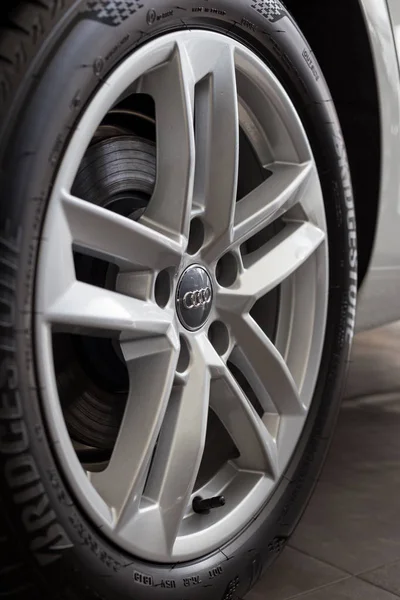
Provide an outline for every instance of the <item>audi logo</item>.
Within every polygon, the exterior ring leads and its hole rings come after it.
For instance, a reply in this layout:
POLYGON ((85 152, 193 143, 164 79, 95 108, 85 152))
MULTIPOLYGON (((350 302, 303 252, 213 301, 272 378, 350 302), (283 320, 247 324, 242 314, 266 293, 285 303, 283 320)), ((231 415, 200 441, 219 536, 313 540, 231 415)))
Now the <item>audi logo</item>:
POLYGON ((212 292, 210 287, 208 287, 195 291, 190 291, 185 294, 183 298, 183 306, 187 309, 191 310, 200 308, 210 303, 212 296, 212 292))

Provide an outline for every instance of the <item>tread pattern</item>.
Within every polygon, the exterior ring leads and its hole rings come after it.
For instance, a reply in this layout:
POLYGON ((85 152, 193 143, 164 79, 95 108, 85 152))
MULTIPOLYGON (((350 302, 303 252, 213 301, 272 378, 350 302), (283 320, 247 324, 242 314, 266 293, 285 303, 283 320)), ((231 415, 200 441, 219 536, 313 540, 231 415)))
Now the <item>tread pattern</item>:
POLYGON ((139 0, 119 0, 115 1, 107 0, 90 0, 87 4, 88 10, 85 14, 85 16, 115 27, 121 24, 138 10, 143 7, 143 3, 139 0))
POLYGON ((17 89, 31 63, 32 63, 54 22, 59 19, 60 15, 73 4, 74 0, 29 0, 9 10, 4 23, 0 30, 0 118, 5 114, 13 100, 12 90, 17 89))
POLYGON ((284 9, 280 0, 253 0, 251 7, 259 13, 270 22, 274 23, 278 21, 288 14, 284 9))

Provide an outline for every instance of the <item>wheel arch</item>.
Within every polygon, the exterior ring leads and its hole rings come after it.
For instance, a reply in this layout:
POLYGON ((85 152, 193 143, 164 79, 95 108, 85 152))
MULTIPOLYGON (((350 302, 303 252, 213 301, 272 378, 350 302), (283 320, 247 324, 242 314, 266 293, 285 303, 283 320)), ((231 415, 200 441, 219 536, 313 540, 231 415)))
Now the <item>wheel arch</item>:
POLYGON ((359 0, 304 0, 300 3, 296 0, 285 0, 285 4, 292 14, 313 50, 330 88, 342 128, 347 148, 352 176, 356 208, 359 250, 359 280, 360 286, 367 272, 372 254, 376 231, 379 209, 382 153, 381 148, 381 121, 377 82, 371 46, 363 13, 359 0))

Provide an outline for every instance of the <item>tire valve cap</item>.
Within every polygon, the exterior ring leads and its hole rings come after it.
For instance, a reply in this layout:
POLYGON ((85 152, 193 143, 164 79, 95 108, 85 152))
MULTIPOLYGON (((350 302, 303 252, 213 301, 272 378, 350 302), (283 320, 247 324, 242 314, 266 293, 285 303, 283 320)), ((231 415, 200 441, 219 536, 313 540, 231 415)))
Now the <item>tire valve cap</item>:
POLYGON ((207 499, 202 499, 199 495, 193 499, 193 509, 195 513, 202 514, 209 514, 211 510, 225 506, 226 501, 224 496, 219 496, 207 499))

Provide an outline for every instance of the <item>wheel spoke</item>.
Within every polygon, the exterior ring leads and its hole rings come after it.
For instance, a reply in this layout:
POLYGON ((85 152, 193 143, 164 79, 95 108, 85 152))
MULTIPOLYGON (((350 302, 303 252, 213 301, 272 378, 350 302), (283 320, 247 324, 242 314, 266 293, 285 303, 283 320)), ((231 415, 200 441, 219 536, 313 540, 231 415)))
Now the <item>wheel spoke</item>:
POLYGON ((110 462, 105 471, 91 475, 92 482, 103 498, 119 514, 126 518, 127 512, 131 516, 137 512, 142 495, 148 470, 171 393, 178 352, 164 336, 125 343, 121 346, 127 363, 130 379, 130 391, 124 416, 110 462))
POLYGON ((234 243, 242 243, 251 236, 267 226, 301 200, 304 190, 311 174, 315 170, 311 162, 304 165, 278 164, 271 166, 272 173, 266 181, 237 203, 235 212, 234 233, 234 243))
POLYGON ((225 367, 223 376, 212 380, 210 402, 211 406, 229 433, 241 456, 235 462, 240 469, 251 471, 258 471, 267 474, 275 479, 278 475, 278 457, 276 441, 272 437, 264 424, 228 369, 225 367))
POLYGON ((196 88, 196 168, 195 191, 196 203, 204 206, 204 217, 211 230, 214 243, 222 236, 229 239, 233 225, 234 211, 237 189, 239 150, 239 125, 234 53, 230 46, 218 50, 218 57, 211 74, 203 79, 196 88))
POLYGON ((148 336, 155 336, 168 333, 172 326, 172 312, 160 308, 152 303, 127 297, 120 294, 81 282, 75 280, 47 309, 44 315, 45 319, 54 325, 58 325, 60 330, 75 332, 81 330, 98 330, 118 332, 124 332, 124 336, 131 338, 142 338, 148 336))
POLYGON ((194 110, 194 76, 184 44, 176 44, 175 49, 169 61, 142 78, 141 91, 149 94, 153 97, 156 107, 157 137, 157 175, 154 193, 145 214, 142 218, 142 222, 179 240, 181 236, 188 236, 190 214, 193 196, 193 186, 195 159, 195 149, 193 120, 194 110))
MULTIPOLYGON (((158 308, 154 303, 125 296, 116 292, 78 281, 75 275, 72 248, 73 241, 72 232, 79 232, 67 222, 68 208, 65 212, 58 209, 60 205, 54 205, 52 217, 53 229, 58 234, 44 240, 41 251, 42 269, 42 282, 38 296, 37 309, 44 321, 56 326, 59 330, 74 332, 93 330, 109 331, 118 333, 123 332, 129 339, 167 334, 171 335, 173 315, 171 310, 158 308)), ((72 197, 72 203, 67 202, 69 207, 77 205, 72 197)), ((78 205, 87 204, 83 201, 77 200, 78 205)), ((77 215, 70 219, 77 223, 77 215)), ((83 209, 82 222, 85 219, 83 209)), ((99 209, 100 215, 104 211, 99 209)), ((104 246, 108 245, 106 240, 104 246)))
POLYGON ((237 345, 246 358, 248 366, 246 374, 250 383, 256 388, 261 386, 267 393, 279 414, 299 416, 305 414, 305 408, 301 402, 300 395, 289 369, 280 353, 268 337, 249 315, 243 317, 231 315, 229 320, 237 345))
POLYGON ((45 237, 42 243, 40 253, 41 269, 41 284, 39 287, 37 299, 37 311, 46 319, 52 316, 48 314, 57 302, 73 287, 76 282, 75 269, 72 250, 72 237, 65 214, 60 208, 59 202, 60 198, 58 197, 55 203, 50 207, 49 211, 48 218, 52 225, 48 237, 45 237))
POLYGON ((278 234, 269 242, 256 251, 243 258, 244 271, 232 287, 219 290, 217 300, 219 307, 222 311, 241 313, 249 312, 256 301, 274 289, 304 264, 309 258, 321 245, 326 238, 326 234, 319 228, 307 222, 305 223, 294 222, 287 224, 283 231, 278 234))
POLYGON ((192 340, 191 345, 192 360, 187 377, 182 385, 174 388, 163 424, 145 490, 145 497, 156 508, 135 515, 128 505, 121 518, 119 528, 132 528, 135 534, 148 536, 149 542, 155 548, 171 554, 184 516, 188 508, 203 454, 205 443, 208 415, 210 384, 210 372, 205 361, 201 336, 192 340))
POLYGON ((108 210, 72 196, 64 191, 63 198, 63 206, 74 246, 78 249, 83 249, 87 253, 120 265, 122 269, 127 270, 133 266, 160 270, 172 266, 177 266, 180 260, 182 249, 180 245, 163 234, 130 219, 119 215, 108 210))

